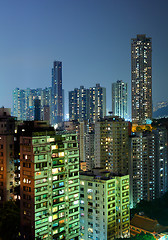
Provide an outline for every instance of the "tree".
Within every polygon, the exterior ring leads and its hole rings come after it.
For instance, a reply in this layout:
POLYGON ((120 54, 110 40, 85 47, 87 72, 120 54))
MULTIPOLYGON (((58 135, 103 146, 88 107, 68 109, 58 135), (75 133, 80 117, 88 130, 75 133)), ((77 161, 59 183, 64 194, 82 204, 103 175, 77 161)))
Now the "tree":
MULTIPOLYGON (((154 236, 148 233, 146 233, 146 234, 142 232, 143 233, 138 234, 135 236, 129 238, 125 238, 125 239, 130 240, 155 240, 154 236)), ((123 240, 123 238, 119 238, 118 240, 123 240)))
POLYGON ((9 202, 5 202, 3 206, 0 210, 0 236, 2 239, 3 240, 9 240, 18 239, 19 233, 20 221, 20 217, 19 208, 16 204, 16 203, 12 201, 7 201, 9 202))

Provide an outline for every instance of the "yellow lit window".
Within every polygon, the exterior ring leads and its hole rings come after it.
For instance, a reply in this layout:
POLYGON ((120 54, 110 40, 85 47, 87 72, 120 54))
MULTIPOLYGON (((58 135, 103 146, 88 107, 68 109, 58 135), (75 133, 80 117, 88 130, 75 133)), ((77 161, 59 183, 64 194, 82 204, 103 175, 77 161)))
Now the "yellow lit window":
POLYGON ((59 157, 64 157, 64 152, 59 152, 59 157))

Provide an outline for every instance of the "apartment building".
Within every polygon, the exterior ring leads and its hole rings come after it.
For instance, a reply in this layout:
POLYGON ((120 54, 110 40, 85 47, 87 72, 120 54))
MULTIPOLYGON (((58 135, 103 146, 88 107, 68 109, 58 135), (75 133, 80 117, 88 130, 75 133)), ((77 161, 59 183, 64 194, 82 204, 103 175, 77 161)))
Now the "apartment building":
POLYGON ((93 171, 85 172, 80 172, 80 240, 87 240, 91 239, 100 240, 112 240, 116 238, 129 236, 130 215, 129 206, 129 175, 116 175, 108 171, 100 169, 93 169, 93 171))
POLYGON ((28 239, 52 239, 56 240, 65 239, 70 239, 77 240, 79 233, 79 154, 76 134, 72 133, 55 133, 52 128, 42 125, 42 122, 27 122, 27 126, 20 127, 20 132, 22 132, 20 139, 20 180, 21 184, 20 188, 21 192, 21 216, 22 234, 28 239), (34 128, 31 124, 34 123, 34 128))

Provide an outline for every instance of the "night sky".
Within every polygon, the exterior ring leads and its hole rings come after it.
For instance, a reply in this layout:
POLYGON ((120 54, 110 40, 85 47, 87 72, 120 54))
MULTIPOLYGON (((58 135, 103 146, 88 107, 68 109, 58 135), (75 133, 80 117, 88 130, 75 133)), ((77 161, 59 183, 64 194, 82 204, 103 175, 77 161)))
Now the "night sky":
POLYGON ((58 60, 63 62, 63 87, 65 90, 66 101, 65 105, 66 113, 68 110, 68 91, 78 88, 82 85, 86 87, 93 87, 98 82, 107 89, 107 109, 111 110, 111 84, 117 80, 122 80, 127 82, 129 86, 129 94, 130 96, 131 74, 131 38, 135 38, 137 34, 146 34, 148 38, 152 36, 153 59, 153 101, 154 105, 158 101, 168 101, 168 4, 167 0, 94 0, 14 0, 0 1, 0 78, 1 82, 0 95, 0 106, 12 107, 12 92, 14 88, 18 87, 22 89, 28 88, 42 88, 51 86, 51 69, 54 60, 58 60))

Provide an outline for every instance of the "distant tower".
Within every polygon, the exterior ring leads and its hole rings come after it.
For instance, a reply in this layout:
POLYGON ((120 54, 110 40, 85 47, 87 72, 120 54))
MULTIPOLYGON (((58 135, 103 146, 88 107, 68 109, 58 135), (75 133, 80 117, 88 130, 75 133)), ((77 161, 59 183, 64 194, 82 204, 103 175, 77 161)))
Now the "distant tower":
POLYGON ((43 120, 46 121, 50 122, 50 107, 47 105, 46 104, 43 108, 43 120))
POLYGON ((22 90, 18 88, 15 88, 13 91, 13 116, 17 117, 18 120, 26 120, 26 105, 25 94, 25 90, 22 90))
POLYGON ((88 114, 89 110, 89 90, 85 88, 83 87, 85 86, 80 86, 80 89, 75 88, 74 90, 69 92, 69 117, 70 121, 74 120, 83 121, 88 119, 89 118, 88 114))
POLYGON ((90 120, 90 122, 95 123, 98 119, 103 118, 106 114, 106 90, 105 88, 100 86, 100 84, 96 84, 96 87, 92 87, 88 89, 84 88, 84 86, 80 86, 80 89, 75 88, 74 91, 70 91, 69 94, 69 119, 72 120, 84 121, 85 120, 90 120))
POLYGON ((58 61, 54 61, 52 71, 52 101, 51 106, 52 116, 51 123, 52 125, 58 123, 62 122, 63 120, 63 106, 62 89, 62 62, 58 61))
POLYGON ((45 121, 46 121, 50 122, 51 112, 51 87, 43 89, 42 94, 41 107, 42 105, 41 118, 42 119, 45 121))
POLYGON ((146 120, 151 119, 152 117, 152 47, 151 38, 146 38, 146 35, 137 35, 137 38, 132 39, 131 46, 131 66, 132 98, 132 122, 136 124, 146 124, 146 120))
POLYGON ((106 88, 100 86, 100 84, 96 84, 96 87, 93 87, 89 89, 90 95, 89 112, 89 117, 90 121, 94 123, 100 119, 106 116, 106 88))
POLYGON ((40 99, 36 98, 34 101, 34 120, 40 121, 41 119, 41 103, 40 99))
POLYGON ((112 84, 112 110, 114 115, 122 118, 127 119, 128 115, 127 111, 127 83, 125 83, 121 80, 116 81, 118 82, 112 84))

